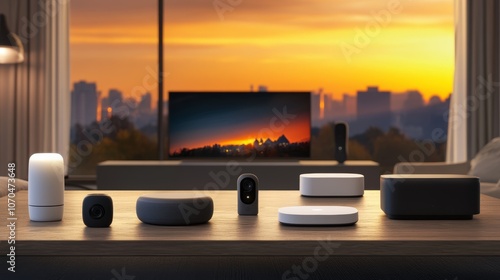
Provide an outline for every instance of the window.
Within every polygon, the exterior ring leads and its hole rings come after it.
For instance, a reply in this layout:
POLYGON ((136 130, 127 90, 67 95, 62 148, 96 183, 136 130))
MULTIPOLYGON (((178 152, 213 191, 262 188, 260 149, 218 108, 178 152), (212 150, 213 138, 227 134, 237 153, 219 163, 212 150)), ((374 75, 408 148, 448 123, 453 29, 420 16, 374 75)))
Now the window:
MULTIPOLYGON (((391 170, 394 163, 401 161, 444 161, 447 126, 446 114, 452 89, 454 48, 453 1, 381 1, 319 0, 315 1, 293 0, 284 4, 280 1, 165 0, 164 19, 164 39, 165 91, 312 91, 312 159, 332 159, 334 152, 332 125, 340 121, 350 124, 349 159, 369 159, 379 162, 385 172, 391 170), (423 157, 414 158, 416 149, 423 157)), ((95 112, 86 110, 82 101, 75 101, 81 107, 73 113, 84 121, 72 131, 72 147, 78 151, 78 143, 87 137, 92 146, 85 142, 80 149, 85 153, 92 150, 75 172, 92 173, 96 163, 106 159, 143 159, 156 157, 156 119, 141 113, 140 104, 157 103, 157 88, 135 91, 145 77, 157 69, 156 1, 139 2, 120 1, 119 7, 100 1, 73 1, 71 33, 73 94, 77 88, 97 94, 97 98, 87 102, 92 109, 96 103, 96 123, 87 118, 95 112), (92 144, 93 134, 89 137, 81 131, 96 129, 108 116, 116 132, 104 135, 97 144, 92 144), (133 108, 126 122, 118 116, 120 111, 112 105, 121 93, 124 105, 133 108), (140 153, 135 149, 147 149, 140 153)))
POLYGON ((165 90, 285 90, 312 91, 312 157, 318 159, 332 159, 334 154, 333 124, 340 121, 348 123, 350 128, 349 159, 369 159, 379 162, 384 172, 391 171, 394 164, 400 161, 444 161, 447 126, 447 113, 453 78, 454 48, 453 0, 433 1, 352 1, 348 0, 288 1, 284 4, 280 1, 238 1, 217 0, 213 1, 178 1, 165 1, 165 67, 168 74, 165 90), (423 153, 411 153, 416 150, 423 153))
POLYGON ((86 175, 95 174, 95 166, 100 161, 114 159, 120 160, 131 159, 157 159, 157 134, 158 58, 157 53, 158 43, 157 0, 137 1, 120 1, 119 5, 114 1, 71 1, 70 45, 71 57, 72 106, 71 141, 69 167, 69 174, 86 175))

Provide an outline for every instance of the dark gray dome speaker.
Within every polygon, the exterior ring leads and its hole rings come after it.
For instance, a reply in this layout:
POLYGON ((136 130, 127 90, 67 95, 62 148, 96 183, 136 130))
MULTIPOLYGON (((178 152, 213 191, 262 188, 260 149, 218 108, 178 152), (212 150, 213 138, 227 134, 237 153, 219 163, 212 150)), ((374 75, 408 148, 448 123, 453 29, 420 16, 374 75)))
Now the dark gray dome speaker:
POLYGON ((147 224, 174 226, 182 226, 200 224, 208 222, 212 218, 214 208, 212 199, 208 196, 186 193, 153 193, 140 196, 137 201, 136 206, 136 212, 138 219, 147 224))

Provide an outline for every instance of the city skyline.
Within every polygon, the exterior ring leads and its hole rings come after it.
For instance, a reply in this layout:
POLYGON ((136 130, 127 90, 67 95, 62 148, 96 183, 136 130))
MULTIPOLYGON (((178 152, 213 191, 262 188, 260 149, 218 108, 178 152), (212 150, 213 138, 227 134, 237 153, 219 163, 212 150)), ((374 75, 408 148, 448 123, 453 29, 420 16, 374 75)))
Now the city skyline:
POLYGON ((122 118, 127 118, 138 128, 156 126, 157 119, 156 108, 152 106, 151 98, 151 93, 147 92, 141 95, 140 100, 132 100, 123 98, 122 92, 115 88, 110 90, 105 98, 97 89, 97 82, 78 81, 73 84, 73 88, 71 92, 71 126, 79 125, 86 127, 95 122, 102 122, 115 116, 122 118))
MULTIPOLYGON (((358 90, 352 95, 344 93, 341 100, 333 99, 333 95, 324 92, 322 88, 311 92, 311 125, 320 125, 332 120, 343 121, 353 120, 361 116, 358 111, 366 112, 362 115, 369 115, 378 112, 397 112, 404 108, 408 102, 407 98, 413 98, 410 103, 415 107, 424 106, 434 103, 442 103, 449 99, 451 93, 444 98, 436 95, 431 96, 429 100, 425 100, 423 95, 419 90, 413 89, 407 90, 403 92, 394 92, 390 90, 379 90, 379 87, 374 85, 358 90), (376 98, 366 103, 365 108, 359 109, 358 97, 360 93, 368 98, 372 98, 381 93, 385 95, 385 101, 377 101, 376 98), (372 106, 379 103, 380 106, 372 106)), ((112 115, 112 110, 102 109, 108 105, 115 104, 114 106, 118 107, 125 104, 133 107, 139 111, 139 114, 145 114, 149 115, 156 113, 157 105, 152 102, 153 96, 149 91, 140 95, 140 99, 135 99, 131 102, 131 97, 125 99, 122 92, 115 87, 109 90, 105 98, 98 88, 97 83, 83 80, 73 83, 73 89, 71 93, 74 97, 75 88, 81 88, 85 94, 89 94, 89 88, 93 90, 96 97, 90 99, 90 106, 85 106, 85 109, 74 109, 72 119, 79 114, 86 112, 86 116, 81 115, 79 119, 85 119, 84 123, 89 123, 90 119, 89 115, 93 115, 93 111, 92 104, 96 103, 95 116, 95 121, 100 121, 106 118, 107 115, 112 115)), ((72 100, 73 104, 85 104, 82 100, 82 96, 72 100)), ((268 87, 260 84, 257 89, 267 91, 268 87)), ((168 94, 166 92, 164 106, 168 103, 168 94)), ((386 121, 378 121, 385 123, 391 123, 386 121)), ((250 137, 244 141, 249 142, 250 137)), ((137 113, 135 117, 141 117, 137 113)), ((409 106, 405 109, 411 109, 409 106)))
MULTIPOLYGON (((290 1, 285 5, 268 1, 253 1, 240 5, 221 19, 211 4, 197 0, 186 3, 166 1, 165 20, 165 90, 248 90, 250 81, 268 85, 271 90, 313 90, 320 84, 325 92, 332 93, 337 101, 345 93, 353 94, 367 85, 374 85, 397 92, 418 88, 427 102, 435 94, 444 100, 452 90, 454 51, 453 1, 403 1, 396 11, 388 13, 387 3, 375 1, 321 0, 312 2, 290 1), (347 56, 342 46, 354 46, 352 54, 347 56)), ((137 98, 137 88, 154 84, 157 74, 157 50, 156 1, 122 1, 118 12, 114 4, 92 0, 72 2, 70 35, 72 72, 71 81, 83 79, 97 81, 104 93, 118 85, 125 96, 137 98)), ((148 88, 156 104, 157 87, 148 88)))
MULTIPOLYGON (((152 102, 152 100, 156 99, 151 92, 145 92, 137 97, 130 97, 124 98, 123 92, 116 87, 111 88, 105 97, 100 89, 99 91, 96 82, 88 82, 85 80, 80 80, 72 83, 74 88, 76 84, 83 83, 88 83, 96 86, 97 102, 96 120, 101 120, 106 113, 106 111, 102 109, 103 104, 107 104, 106 101, 109 97, 109 93, 112 92, 116 94, 120 93, 121 97, 119 99, 121 103, 124 100, 133 100, 136 104, 140 104, 144 95, 149 95, 150 109, 153 111, 157 109, 157 102, 152 102)), ((315 90, 310 91, 312 100, 317 96, 321 112, 318 116, 321 116, 321 119, 328 119, 328 116, 324 115, 324 113, 328 108, 327 102, 331 102, 336 103, 341 102, 347 109, 346 99, 351 98, 355 107, 356 103, 357 94, 364 89, 358 89, 351 93, 343 93, 340 99, 336 99, 334 94, 324 91, 322 87, 320 87, 315 90)), ((417 89, 406 89, 408 90, 395 92, 391 90, 384 90, 385 92, 389 92, 391 98, 396 97, 398 100, 391 99, 390 103, 391 111, 397 111, 397 108, 401 108, 402 104, 405 100, 407 93, 418 93, 421 97, 424 105, 438 100, 442 102, 450 97, 451 92, 444 96, 440 96, 436 94, 429 95, 428 99, 424 99, 426 95, 417 89)), ((250 90, 258 89, 257 90, 265 89, 265 91, 271 91, 267 85, 258 85, 255 89, 253 85, 250 88, 250 90)), ((380 87, 376 85, 368 85, 364 88, 368 90, 375 88, 377 89, 380 87)), ((164 106, 168 101, 168 92, 165 92, 164 97, 164 106)), ((229 90, 220 90, 218 91, 225 92, 229 90)))

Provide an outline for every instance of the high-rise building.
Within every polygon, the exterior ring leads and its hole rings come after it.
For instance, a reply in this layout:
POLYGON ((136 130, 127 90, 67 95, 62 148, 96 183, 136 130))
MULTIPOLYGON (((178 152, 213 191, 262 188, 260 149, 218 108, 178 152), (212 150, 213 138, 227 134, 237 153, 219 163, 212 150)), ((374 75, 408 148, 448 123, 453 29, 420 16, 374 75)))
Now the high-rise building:
POLYGON ((387 130, 391 124, 392 120, 391 115, 391 93, 387 91, 379 91, 378 87, 368 87, 366 91, 357 91, 357 121, 365 121, 368 126, 374 126, 379 128, 383 130, 387 130))
POLYGON ((323 96, 323 105, 324 103, 323 110, 323 117, 326 121, 330 121, 334 120, 337 115, 338 117, 338 115, 334 108, 334 101, 331 94, 325 93, 323 96))
POLYGON ((321 118, 321 109, 320 105, 321 101, 321 92, 317 92, 319 93, 312 93, 311 96, 311 118, 312 126, 316 127, 320 127, 322 119, 321 118))
POLYGON ((116 89, 110 89, 108 93, 108 101, 110 106, 117 107, 123 102, 123 99, 122 92, 116 89))
POLYGON ((357 100, 355 96, 352 96, 348 94, 344 94, 343 97, 343 104, 344 108, 345 116, 347 120, 355 119, 357 112, 357 100))
POLYGON ((331 94, 324 94, 323 98, 324 102, 324 112, 323 114, 325 122, 340 121, 348 121, 349 117, 347 116, 346 107, 344 103, 344 100, 335 100, 331 94))
POLYGON ((408 93, 406 92, 402 92, 404 93, 392 93, 391 96, 391 105, 390 107, 392 112, 394 112, 398 113, 402 111, 403 111, 405 103, 408 97, 408 93))
POLYGON ((425 106, 424 101, 422 94, 419 91, 415 90, 409 90, 411 91, 407 91, 407 98, 405 101, 404 105, 404 109, 405 111, 418 110, 425 106))
POLYGON ((110 107, 109 100, 108 98, 102 98, 101 101, 101 117, 100 121, 102 121, 110 118, 112 113, 113 112, 109 112, 108 109, 110 107))
POLYGON ((439 96, 435 95, 433 95, 429 100, 428 105, 431 106, 439 105, 443 103, 443 102, 439 96))
POLYGON ((134 114, 132 119, 136 127, 140 129, 144 127, 150 127, 156 125, 157 115, 153 112, 152 107, 152 98, 151 93, 147 92, 142 95, 140 100, 135 107, 134 114))
POLYGON ((430 112, 424 109, 425 104, 421 93, 416 90, 408 90, 407 93, 407 98, 404 103, 403 109, 400 115, 401 120, 400 121, 400 130, 408 136, 417 139, 422 137, 425 129, 426 124, 429 123, 430 112))
POLYGON ((346 115, 346 109, 343 101, 332 100, 332 114, 334 117, 335 121, 346 121, 349 119, 346 115))
POLYGON ((101 121, 112 118, 114 112, 117 111, 118 108, 123 105, 123 99, 122 92, 116 89, 110 89, 108 92, 108 97, 104 98, 101 99, 101 112, 100 110, 101 117, 101 121))
POLYGON ((141 99, 138 106, 139 112, 139 113, 143 114, 147 114, 151 113, 152 107, 152 98, 151 93, 147 92, 141 96, 141 99))
POLYGON ((390 100, 391 94, 387 91, 379 91, 378 87, 368 87, 366 91, 357 91, 357 114, 358 118, 368 116, 368 117, 382 113, 390 112, 390 100))
POLYGON ((115 110, 115 108, 118 108, 123 105, 123 99, 122 92, 116 89, 110 89, 108 93, 108 106, 115 110))
POLYGON ((97 90, 96 83, 88 83, 85 81, 80 81, 73 84, 73 90, 71 94, 71 125, 79 124, 83 126, 88 125, 97 120, 97 90))

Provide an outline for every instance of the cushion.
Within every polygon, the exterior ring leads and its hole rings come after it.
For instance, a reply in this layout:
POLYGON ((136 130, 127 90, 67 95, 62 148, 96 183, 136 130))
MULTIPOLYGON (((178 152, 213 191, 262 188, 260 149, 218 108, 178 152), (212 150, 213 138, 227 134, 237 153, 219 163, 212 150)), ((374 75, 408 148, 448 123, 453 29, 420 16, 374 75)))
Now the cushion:
POLYGON ((500 198, 500 181, 499 184, 486 182, 482 182, 480 185, 481 192, 482 194, 497 198, 500 198))
MULTIPOLYGON (((8 191, 9 177, 0 177, 0 197, 6 196, 8 193, 8 191)), ((15 185, 15 191, 26 190, 28 189, 28 182, 24 180, 18 179, 16 177, 14 184, 12 185, 15 185)))
POLYGON ((471 161, 471 168, 469 172, 470 175, 478 176, 482 182, 488 182, 495 183, 500 180, 500 174, 499 170, 500 162, 500 137, 496 137, 491 141, 479 151, 479 152, 471 161))

